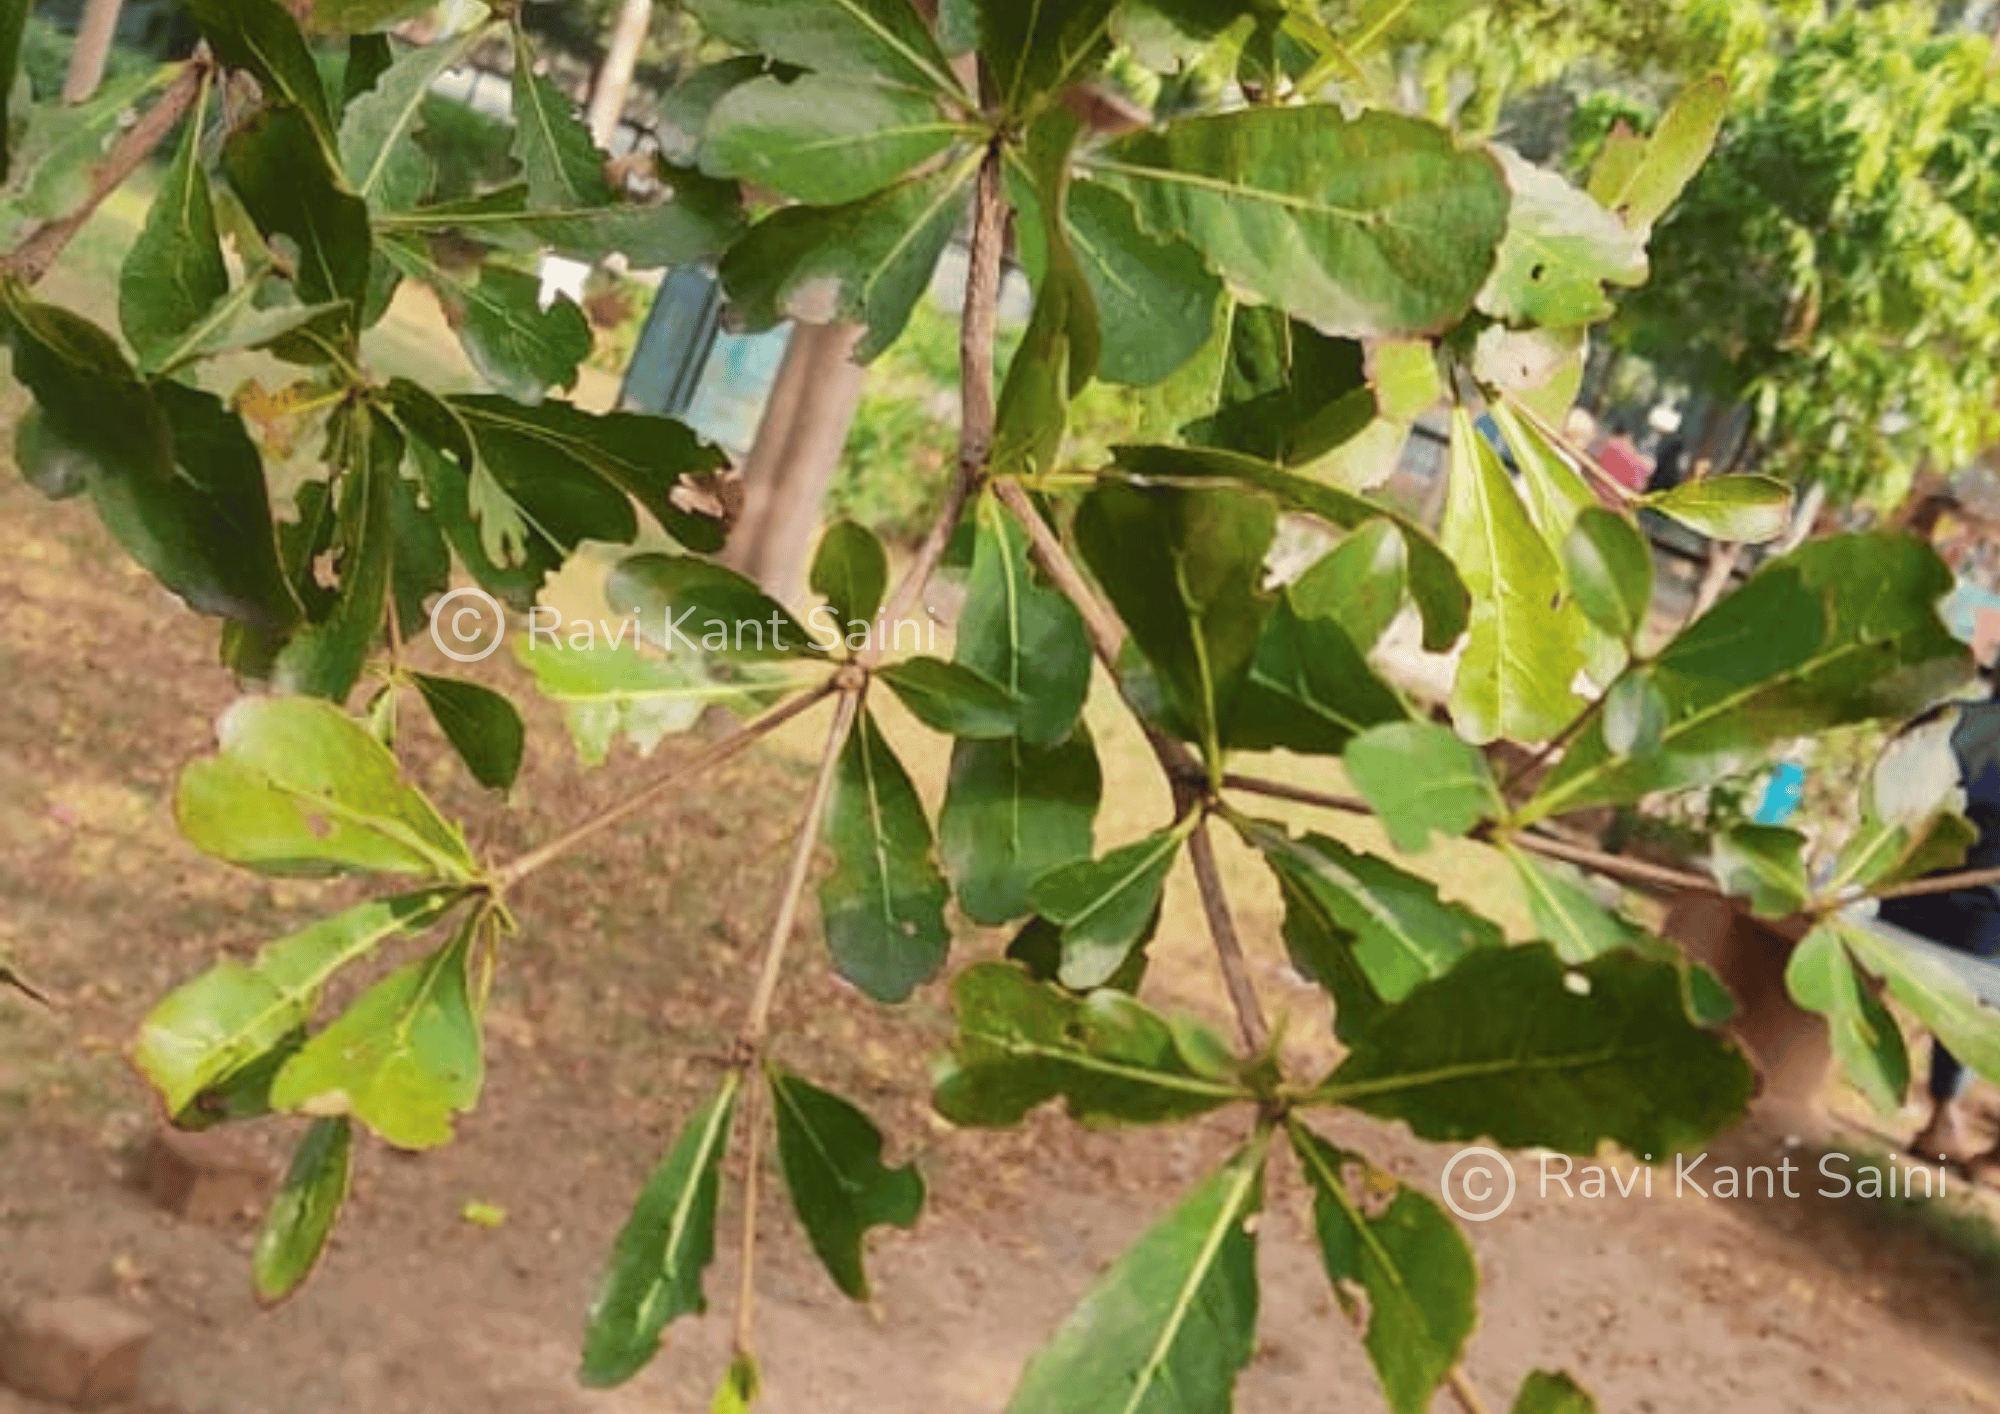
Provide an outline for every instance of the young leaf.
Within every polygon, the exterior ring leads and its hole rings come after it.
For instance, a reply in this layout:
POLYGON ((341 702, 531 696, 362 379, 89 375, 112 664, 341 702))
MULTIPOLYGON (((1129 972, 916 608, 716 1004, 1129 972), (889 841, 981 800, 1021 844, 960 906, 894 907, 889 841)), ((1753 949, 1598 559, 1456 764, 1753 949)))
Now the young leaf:
POLYGON ((620 735, 629 739, 642 757, 649 756, 664 738, 691 730, 709 706, 735 707, 753 699, 754 683, 718 680, 685 654, 666 659, 636 651, 637 628, 631 630, 635 642, 609 646, 574 647, 557 640, 553 646, 539 642, 535 633, 515 642, 516 658, 534 674, 541 694, 562 706, 580 759, 586 767, 602 766, 620 735))
POLYGON ((1407 596, 1409 580, 1409 553, 1399 529, 1386 519, 1364 523, 1287 589, 1287 598, 1293 610, 1304 619, 1331 618, 1342 626, 1353 647, 1364 653, 1374 648, 1399 614, 1407 596))
POLYGON ((1547 945, 1472 949, 1444 977, 1424 984, 1367 1023, 1316 1098, 1407 1123, 1421 1139, 1456 1140, 1485 1136, 1506 1147, 1543 1147, 1566 1153, 1593 1154, 1607 1137, 1632 1153, 1666 1154, 1698 1145, 1742 1112, 1753 1088, 1753 1072, 1738 1049, 1688 1020, 1677 969, 1621 950, 1571 969, 1547 945))
POLYGON ((961 89, 918 13, 904 0, 691 0, 689 7, 706 33, 774 60, 829 74, 957 95, 961 89))
POLYGON ((1330 618, 1303 618, 1283 600, 1264 627, 1247 681, 1228 719, 1223 742, 1230 750, 1288 750, 1302 754, 1339 755, 1357 735, 1381 724, 1406 720, 1409 711, 1394 689, 1380 678, 1341 625, 1330 618))
POLYGON ((809 73, 788 82, 763 77, 734 88, 717 102, 709 116, 701 149, 701 170, 714 177, 740 179, 818 207, 860 200, 910 173, 959 143, 980 136, 980 129, 944 119, 932 94, 809 73))
POLYGON ((965 214, 979 158, 972 157, 905 180, 857 202, 831 207, 790 207, 764 219, 721 260, 721 276, 735 311, 750 329, 769 329, 789 318, 808 323, 865 323, 869 330, 853 355, 861 363, 870 362, 898 338, 930 283, 938 261, 965 214))
POLYGON ((1583 511, 1561 546, 1566 579, 1578 607, 1593 624, 1629 647, 1643 631, 1651 605, 1654 576, 1652 552, 1643 535, 1626 517, 1606 509, 1593 507, 1583 511))
POLYGON ((1437 332, 1463 317, 1490 273, 1506 224, 1509 196, 1497 163, 1485 154, 1462 149, 1444 128, 1380 110, 1350 120, 1333 106, 1255 108, 1224 115, 1186 119, 1121 141, 1093 163, 1095 177, 1129 195, 1146 229, 1190 239, 1231 283, 1333 335, 1368 337, 1437 332), (1428 253, 1421 274, 1401 254, 1418 244, 1428 253))
POLYGON ((118 315, 127 340, 142 357, 175 340, 198 321, 229 291, 230 279, 217 232, 211 195, 200 151, 205 132, 207 84, 186 123, 182 141, 120 270, 118 315))
POLYGON ((625 558, 613 571, 606 588, 607 601, 622 614, 637 614, 648 636, 656 638, 671 656, 682 651, 726 659, 762 659, 817 656, 823 651, 802 625, 752 582, 722 566, 695 557, 646 554, 625 558))
POLYGON ((1595 323, 1613 312, 1603 287, 1607 283, 1628 286, 1644 283, 1648 270, 1643 237, 1555 172, 1531 164, 1507 147, 1495 145, 1494 150, 1513 192, 1508 228, 1489 282, 1480 293, 1478 304, 1482 313, 1509 324, 1565 328, 1595 323))
POLYGON ((1609 142, 1591 185, 1591 195, 1635 229, 1649 229, 1665 214, 1710 157, 1728 111, 1730 95, 1728 81, 1718 75, 1689 86, 1678 95, 1649 140, 1628 137, 1623 152, 1609 142))
POLYGON ((321 152, 330 156, 337 151, 333 120, 318 68, 291 12, 278 0, 187 0, 187 8, 221 65, 253 74, 268 99, 294 109, 308 126, 321 152))
POLYGON ((1808 840, 1797 831, 1772 826, 1742 825, 1719 833, 1713 838, 1711 866, 1720 887, 1727 894, 1746 898, 1758 917, 1784 918, 1801 912, 1810 894, 1804 851, 1808 840))
POLYGON ((739 1354, 732 1361, 710 1406, 710 1414, 748 1414, 758 1397, 761 1389, 761 1380, 755 1359, 739 1354))
POLYGON ((1080 991, 1099 986, 1120 971, 1158 909, 1166 879, 1186 839, 1186 831, 1178 826, 1112 851, 1097 861, 1085 860, 1045 874, 1032 885, 1030 896, 1036 912, 1062 927, 1062 962, 1058 976, 1066 987, 1080 991))
POLYGON ((775 1068, 770 1075, 780 1159, 794 1206, 812 1246, 840 1290, 852 1300, 867 1302, 871 1294, 863 1263, 864 1237, 875 1226, 914 1227, 923 1206, 926 1187, 914 1164, 891 1170, 881 1163, 883 1135, 870 1119, 850 1102, 775 1068))
POLYGON ((1517 1395, 1511 1414, 1598 1414, 1595 1400, 1566 1373, 1537 1371, 1530 1374, 1517 1395))
POLYGON ((1383 1208, 1365 1211, 1349 1190, 1348 1165, 1366 1166, 1366 1161, 1332 1146, 1296 1120, 1288 1126, 1288 1134, 1314 1198, 1315 1225, 1325 1270, 1351 1317, 1358 1314, 1344 1284, 1356 1284, 1367 1297, 1364 1344, 1380 1378, 1391 1414, 1424 1414, 1440 1384, 1457 1361, 1476 1320, 1477 1266, 1470 1247, 1456 1224, 1434 1200, 1403 1183, 1393 1183, 1394 1198, 1383 1208))
POLYGON ((882 605, 889 578, 887 553, 871 530, 844 519, 826 527, 811 569, 809 587, 825 599, 842 622, 872 621, 882 605))
POLYGON ((1800 1006, 1826 1018, 1833 1048, 1845 1076, 1883 1115, 1900 1111, 1909 1090, 1910 1065, 1901 1029, 1849 955, 1838 927, 1823 925, 1815 929, 1793 949, 1784 977, 1789 995, 1800 1006))
POLYGON ((1089 732, 1079 727, 1067 741, 1043 748, 1015 739, 957 742, 938 828, 941 859, 964 912, 977 923, 996 927, 1031 911, 1030 887, 1040 876, 1089 855, 1103 781, 1089 732))
POLYGON ((1209 1414, 1232 1407, 1235 1378, 1254 1353, 1259 1288, 1256 1270, 1255 1218, 1262 1206, 1264 1143, 1260 1138, 1197 1189, 1111 1266, 1027 1367, 1006 1414, 1084 1414, 1112 1410, 1151 1414, 1209 1414))
POLYGON ((594 1389, 620 1385, 647 1366, 659 1348, 660 1334, 673 1319, 707 1310, 702 1280, 714 1254, 716 1214, 722 1167, 741 1081, 740 1069, 728 1070, 716 1094, 687 1119, 671 1151, 647 1182, 614 1245, 610 1266, 590 1312, 581 1372, 582 1383, 594 1389))
POLYGON ((1070 738, 1090 686, 1093 653, 1077 609, 1058 591, 1041 581, 1029 561, 1024 533, 993 498, 982 498, 977 511, 973 561, 956 635, 956 660, 1001 686, 1018 703, 1020 740, 1030 745, 1048 747, 1070 738))
POLYGON ((837 972, 871 997, 886 1004, 900 1003, 942 968, 951 941, 942 911, 950 892, 935 861, 931 830, 916 789, 865 709, 843 748, 826 819, 826 834, 835 868, 819 888, 822 921, 837 972))
POLYGON ((526 730, 518 711, 506 697, 480 684, 412 672, 411 676, 438 725, 475 779, 484 786, 501 791, 510 790, 521 766, 526 730))
POLYGON ((270 1095, 272 1107, 320 1116, 348 1115, 369 1127, 388 1143, 407 1150, 431 1149, 451 1141, 453 1115, 475 1107, 485 1075, 478 1016, 469 977, 471 952, 484 915, 471 915, 455 939, 425 960, 396 970, 361 996, 341 1016, 309 1040, 277 1074, 270 1095))
POLYGON ((990 741, 1015 737, 1018 725, 1018 706, 996 683, 964 665, 920 656, 879 669, 874 676, 891 688, 910 713, 935 730, 969 741, 990 741))
POLYGON ((1646 505, 1702 534, 1723 542, 1760 544, 1780 539, 1790 527, 1793 503, 1792 489, 1782 482, 1763 476, 1725 476, 1687 483, 1646 499, 1646 505))
POLYGON ((299 1142, 281 1188, 268 1209, 253 1252, 253 1277, 258 1300, 269 1305, 287 1298, 306 1280, 323 1254, 350 1186, 352 1129, 349 1119, 335 1117, 316 1120, 299 1142))
POLYGON ((1048 97, 1089 76, 1109 52, 1107 32, 1116 0, 1050 0, 1025 6, 1005 0, 976 0, 981 52, 990 67, 999 98, 1008 115, 1020 118, 1041 105, 1048 97))
POLYGON ((1396 848, 1403 853, 1421 853, 1429 848, 1433 832, 1452 838, 1463 837, 1479 822, 1499 819, 1506 809, 1483 755, 1447 728, 1428 723, 1407 722, 1378 727, 1353 740, 1343 758, 1350 779, 1380 817, 1396 848))
POLYGON ((535 72, 534 57, 523 37, 517 35, 512 91, 515 132, 513 151, 526 176, 530 206, 563 211, 605 206, 614 200, 614 193, 604 171, 605 155, 600 152, 568 97, 548 78, 535 72))
POLYGON ((203 852, 268 873, 324 874, 351 870, 422 875, 453 881, 469 880, 478 870, 462 836, 417 790, 402 780, 397 759, 359 723, 328 702, 302 697, 248 697, 228 708, 217 725, 220 754, 194 762, 181 774, 175 812, 184 836, 203 852))
POLYGON ((417 932, 433 923, 459 896, 454 892, 436 890, 366 903, 265 947, 251 966, 227 960, 174 991, 156 1005, 143 1022, 132 1049, 133 1061, 160 1094, 170 1114, 180 1115, 205 1094, 234 1079, 293 1037, 309 1020, 323 985, 341 968, 362 957, 398 932, 417 932))
POLYGON ((1490 414, 1518 465, 1530 515, 1552 552, 1562 556, 1568 538, 1581 517, 1601 509, 1599 499, 1570 460, 1532 419, 1503 402, 1490 407, 1490 414))
POLYGON ((1042 1103, 1060 1097, 1078 1121, 1147 1124, 1193 1117, 1249 1096, 1245 1088, 1207 1061, 1212 1052, 1228 1053, 1212 1036, 1196 1041, 1126 994, 1101 990, 1083 998, 1035 981, 1012 964, 988 963, 965 969, 951 984, 958 1031, 950 1057, 939 1066, 932 1104, 947 1121, 966 1127, 1009 1128, 1042 1103))
POLYGON ((1571 684, 1584 663, 1574 607, 1563 598, 1559 565, 1534 527, 1493 449, 1461 408, 1454 416, 1450 484, 1441 537, 1465 578, 1473 600, 1471 635, 1459 667, 1452 700, 1453 717, 1468 739, 1481 744, 1503 737, 1518 741, 1546 740, 1558 734, 1581 708, 1571 684))

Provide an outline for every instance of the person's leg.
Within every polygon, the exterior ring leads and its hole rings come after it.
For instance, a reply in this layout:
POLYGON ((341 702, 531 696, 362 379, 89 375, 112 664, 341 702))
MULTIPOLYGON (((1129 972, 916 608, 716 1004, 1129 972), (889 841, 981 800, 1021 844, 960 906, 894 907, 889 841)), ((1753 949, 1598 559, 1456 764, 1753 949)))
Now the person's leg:
POLYGON ((1929 1161, 1933 1159, 1960 1162, 1966 1160, 1962 1097, 1970 1082, 1971 1074, 1941 1043, 1934 1040, 1929 1085, 1932 1107, 1930 1119, 1911 1144, 1912 1153, 1929 1161))

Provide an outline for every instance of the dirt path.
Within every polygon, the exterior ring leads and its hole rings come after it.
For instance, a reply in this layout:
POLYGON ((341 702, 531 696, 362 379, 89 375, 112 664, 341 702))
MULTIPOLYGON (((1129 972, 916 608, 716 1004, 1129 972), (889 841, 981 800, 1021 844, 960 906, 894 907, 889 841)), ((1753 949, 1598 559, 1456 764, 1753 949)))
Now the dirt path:
MULTIPOLYGON (((224 950, 242 952, 325 908, 325 889, 252 880, 194 855, 173 833, 166 808, 178 764, 205 747, 210 717, 231 696, 208 633, 108 548, 81 506, 47 506, 8 472, 0 492, 0 936, 64 1001, 52 1016, 0 999, 0 1302, 93 1290, 121 1293, 158 1323, 145 1388, 154 1414, 495 1414, 704 1409, 728 1339, 724 1315, 681 1324, 655 1368, 621 1392, 588 1394, 572 1379, 579 1331, 608 1244, 638 1183, 724 1050, 805 766, 785 745, 730 770, 720 786, 539 881, 521 905, 528 928, 495 993, 487 1098, 451 1148, 414 1160, 369 1147, 330 1262, 300 1298, 260 1314, 247 1293, 248 1226, 219 1230, 169 1220, 121 1186, 122 1152, 153 1112, 116 1053, 156 995, 224 950), (494 1231, 461 1220, 474 1200, 506 1210, 494 1231)), ((1488 1279, 1468 1368, 1496 1411, 1530 1367, 1565 1364, 1597 1388, 1607 1411, 1999 1409, 2000 1246, 1971 1207, 1912 1204, 1542 1200, 1522 1159, 1525 1193, 1507 1216, 1472 1230, 1488 1279)), ((810 956, 783 1000, 787 1062, 857 1098, 926 1169, 934 1198, 918 1234, 878 1245, 874 1309, 840 1299, 774 1203, 760 1308, 770 1414, 970 1414, 1001 1409, 1017 1369, 1106 1262, 1231 1144, 1227 1121, 1176 1134, 1089 1135, 1046 1113, 1016 1135, 948 1133, 922 1105, 927 1065, 948 1020, 935 989, 892 1019, 840 988, 810 956)), ((1369 1372, 1307 1245, 1300 1189, 1281 1168, 1268 1204, 1262 1349, 1239 1394, 1246 1414, 1379 1409, 1369 1372)), ((531 766, 512 808, 482 797, 417 733, 425 779, 488 845, 509 850, 613 793, 617 771, 579 774, 549 713, 539 710, 531 766)), ((1431 1188, 1446 1154, 1353 1121, 1336 1131, 1431 1188)), ((1189 921, 1176 916, 1163 969, 1169 987, 1203 1007, 1189 921)), ((1286 997, 1268 912, 1246 909, 1268 994, 1286 997)), ((1749 1162, 1771 1162, 1785 1136, 1748 1130, 1730 1142, 1749 1162)), ((727 1249, 708 1280, 712 1298, 734 1289, 727 1249)), ((252 1132, 275 1158, 292 1132, 279 1123, 252 1132)), ((0 1414, 30 1407, 0 1392, 0 1414)))

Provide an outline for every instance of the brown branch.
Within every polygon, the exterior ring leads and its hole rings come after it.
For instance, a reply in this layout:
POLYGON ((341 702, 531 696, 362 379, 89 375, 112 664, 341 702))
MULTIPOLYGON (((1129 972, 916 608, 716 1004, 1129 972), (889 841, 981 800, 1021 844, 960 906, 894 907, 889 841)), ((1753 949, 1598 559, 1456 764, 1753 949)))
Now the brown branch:
POLYGON ((1262 1054, 1269 1046, 1270 1035, 1229 908, 1208 830, 1208 822, 1204 819, 1197 824, 1189 840, 1190 854, 1212 940, 1246 1046, 1253 1056, 1262 1054))
POLYGON ((105 200, 135 172, 167 138, 197 100, 211 71, 207 62, 199 57, 187 61, 158 101, 122 134, 93 173, 91 186, 82 203, 67 215, 39 226, 0 261, 0 270, 29 286, 38 283, 105 200))
POLYGON ((1372 806, 1357 798, 1340 796, 1254 777, 1232 773, 1225 776, 1222 783, 1224 787, 1270 798, 1289 801, 1354 815, 1371 816, 1376 813, 1372 806))
POLYGON ((1982 869, 1935 876, 1912 881, 1875 892, 1873 896, 1879 899, 1891 899, 1928 896, 1971 888, 2000 886, 2000 869, 1982 869))
POLYGON ((1487 1407, 1461 1366, 1453 1366, 1447 1377, 1448 1387, 1464 1414, 1488 1414, 1487 1407))
POLYGON ((764 1087, 757 1084, 754 1078, 746 1073, 744 1103, 744 1149, 745 1165, 741 1199, 743 1206, 739 1259, 738 1290, 733 1329, 733 1355, 739 1359, 754 1359, 755 1284, 758 1202, 763 1124, 761 1105, 764 1087))

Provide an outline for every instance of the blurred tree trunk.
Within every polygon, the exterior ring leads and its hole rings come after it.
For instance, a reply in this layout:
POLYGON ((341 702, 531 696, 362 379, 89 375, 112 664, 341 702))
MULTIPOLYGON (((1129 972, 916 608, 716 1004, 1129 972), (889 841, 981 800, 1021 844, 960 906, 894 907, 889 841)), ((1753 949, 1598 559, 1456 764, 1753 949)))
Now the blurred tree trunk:
POLYGON ((599 147, 608 148, 621 118, 640 51, 648 32, 652 14, 652 0, 624 0, 608 41, 606 55, 594 82, 587 115, 590 130, 599 147))
POLYGON ((123 0, 87 0, 78 28, 62 93, 63 102, 71 104, 81 103, 94 95, 103 79, 112 47, 123 0))

